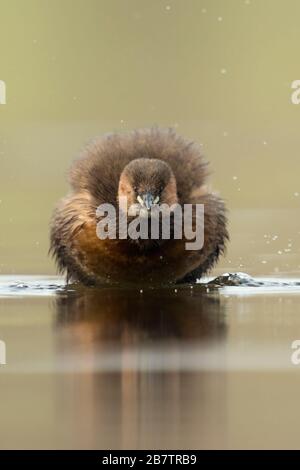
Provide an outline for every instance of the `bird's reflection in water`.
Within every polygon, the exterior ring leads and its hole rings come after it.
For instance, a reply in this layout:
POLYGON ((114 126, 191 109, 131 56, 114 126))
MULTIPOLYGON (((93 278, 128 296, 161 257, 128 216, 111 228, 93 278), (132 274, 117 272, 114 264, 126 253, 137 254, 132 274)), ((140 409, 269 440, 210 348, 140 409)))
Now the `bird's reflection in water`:
POLYGON ((226 396, 225 379, 223 368, 226 328, 223 311, 218 296, 207 296, 200 288, 164 290, 140 291, 111 289, 98 290, 85 289, 74 295, 65 295, 56 299, 56 348, 59 364, 65 373, 61 374, 58 403, 62 421, 67 426, 71 419, 73 424, 69 445, 93 448, 208 448, 222 445, 226 414, 225 400, 226 396))

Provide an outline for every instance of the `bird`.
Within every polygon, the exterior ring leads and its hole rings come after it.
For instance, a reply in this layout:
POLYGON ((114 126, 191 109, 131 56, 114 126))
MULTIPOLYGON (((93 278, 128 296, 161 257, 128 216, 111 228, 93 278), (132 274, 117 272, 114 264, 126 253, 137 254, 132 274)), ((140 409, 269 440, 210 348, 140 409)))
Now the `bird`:
POLYGON ((143 285, 150 286, 192 283, 210 271, 225 251, 229 236, 227 228, 227 211, 224 200, 216 193, 212 191, 207 183, 209 174, 208 165, 198 144, 181 136, 172 128, 164 129, 157 127, 150 127, 120 133, 116 132, 97 137, 89 143, 71 165, 68 175, 71 190, 58 204, 54 210, 50 224, 50 253, 54 258, 59 272, 66 275, 66 283, 77 282, 90 286, 115 285, 143 285), (116 209, 116 220, 125 215, 125 227, 140 216, 140 220, 152 219, 152 209, 163 207, 175 207, 184 208, 188 205, 204 205, 203 244, 197 249, 186 249, 187 237, 176 238, 172 229, 169 238, 163 238, 161 229, 155 239, 136 238, 118 236, 120 229, 116 230, 115 237, 99 237, 97 229, 99 221, 103 220, 98 211, 99 207, 111 207, 116 209))

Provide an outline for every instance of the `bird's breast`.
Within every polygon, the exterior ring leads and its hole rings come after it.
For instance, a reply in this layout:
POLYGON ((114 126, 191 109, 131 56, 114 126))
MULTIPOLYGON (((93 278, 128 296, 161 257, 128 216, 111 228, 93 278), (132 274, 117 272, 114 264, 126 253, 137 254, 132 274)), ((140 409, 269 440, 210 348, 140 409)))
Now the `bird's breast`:
MULTIPOLYGON (((166 283, 172 282, 181 277, 190 269, 192 264, 196 266, 199 261, 199 253, 192 252, 185 249, 185 244, 183 240, 164 240, 164 243, 148 246, 147 249, 141 249, 139 242, 128 239, 121 240, 117 239, 99 239, 96 232, 96 223, 85 224, 83 229, 76 234, 73 241, 73 252, 78 262, 83 270, 101 282, 134 283, 150 283, 154 284, 159 283, 164 279, 166 283)), ((152 242, 150 239, 141 242, 152 242)))

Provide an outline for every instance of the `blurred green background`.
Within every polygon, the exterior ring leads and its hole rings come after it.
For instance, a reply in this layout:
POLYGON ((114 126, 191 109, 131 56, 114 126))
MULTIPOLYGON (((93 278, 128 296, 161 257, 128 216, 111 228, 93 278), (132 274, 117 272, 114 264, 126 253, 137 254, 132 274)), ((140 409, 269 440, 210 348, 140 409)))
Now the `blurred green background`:
POLYGON ((232 238, 227 257, 219 266, 220 270, 237 269, 254 274, 300 273, 299 173, 300 107, 291 103, 291 82, 300 78, 300 67, 298 58, 300 2, 295 0, 104 0, 0 0, 0 79, 7 83, 7 103, 0 106, 0 269, 2 273, 55 273, 54 265, 47 256, 49 219, 56 201, 68 191, 65 176, 71 160, 91 137, 110 131, 121 131, 155 124, 175 127, 179 133, 202 144, 204 154, 211 163, 213 187, 221 192, 230 209, 230 229, 232 238))

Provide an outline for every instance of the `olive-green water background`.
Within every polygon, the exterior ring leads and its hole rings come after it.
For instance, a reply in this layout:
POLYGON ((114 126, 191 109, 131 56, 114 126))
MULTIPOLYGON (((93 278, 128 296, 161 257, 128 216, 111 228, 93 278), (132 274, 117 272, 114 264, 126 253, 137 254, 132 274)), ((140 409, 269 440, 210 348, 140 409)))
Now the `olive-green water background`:
POLYGON ((227 200, 231 241, 226 255, 213 273, 243 271, 249 274, 300 278, 300 157, 300 105, 291 103, 292 82, 300 78, 300 0, 0 0, 0 79, 6 83, 6 104, 0 105, 0 276, 0 291, 0 338, 7 346, 7 365, 0 365, 0 448, 186 449, 211 448, 300 448, 299 433, 300 366, 292 362, 293 342, 300 336, 299 286, 228 287, 215 291, 205 286, 184 286, 159 290, 81 289, 59 292, 54 289, 56 281, 47 275, 55 273, 55 267, 48 255, 49 219, 56 202, 67 192, 66 173, 71 161, 94 135, 154 125, 175 127, 179 133, 202 144, 203 153, 211 163, 211 184, 227 200))
POLYGON ((211 163, 213 187, 223 195, 229 207, 231 242, 227 256, 218 267, 222 270, 240 270, 255 274, 297 274, 300 270, 299 174, 300 166, 300 107, 291 103, 291 83, 300 77, 299 47, 300 29, 300 2, 296 0, 125 0, 0 0, 0 80, 5 81, 7 89, 6 104, 0 106, 0 267, 2 273, 55 273, 54 265, 47 255, 49 218, 56 201, 67 192, 66 171, 71 161, 90 138, 99 134, 154 125, 175 127, 179 133, 202 144, 204 154, 211 163))

